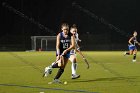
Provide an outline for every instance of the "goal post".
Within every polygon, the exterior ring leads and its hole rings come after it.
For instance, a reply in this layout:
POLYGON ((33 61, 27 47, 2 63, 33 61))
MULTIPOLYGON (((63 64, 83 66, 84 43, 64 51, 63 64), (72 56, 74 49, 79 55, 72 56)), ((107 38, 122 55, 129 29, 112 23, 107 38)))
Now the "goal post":
POLYGON ((56 47, 56 36, 31 36, 31 44, 32 50, 36 51, 40 50, 38 51, 55 51, 56 49, 55 45, 56 47))

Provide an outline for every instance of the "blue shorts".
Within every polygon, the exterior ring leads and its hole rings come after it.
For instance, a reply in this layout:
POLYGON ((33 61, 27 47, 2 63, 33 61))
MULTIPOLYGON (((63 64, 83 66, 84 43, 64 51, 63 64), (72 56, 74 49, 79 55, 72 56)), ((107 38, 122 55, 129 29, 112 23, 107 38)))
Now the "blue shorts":
POLYGON ((136 48, 136 46, 134 45, 130 45, 128 46, 129 50, 135 50, 136 48))
POLYGON ((66 58, 70 58, 70 52, 66 53, 68 54, 62 55, 66 58))

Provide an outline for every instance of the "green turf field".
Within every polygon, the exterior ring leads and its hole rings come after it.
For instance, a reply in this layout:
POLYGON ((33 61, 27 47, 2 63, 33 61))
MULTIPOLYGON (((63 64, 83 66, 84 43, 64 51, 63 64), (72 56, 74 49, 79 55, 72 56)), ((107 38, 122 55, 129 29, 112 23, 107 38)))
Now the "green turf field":
POLYGON ((52 63, 55 59, 55 52, 51 52, 47 51, 48 52, 0 52, 0 93, 140 93, 140 56, 138 52, 137 58, 137 62, 133 63, 132 62, 132 56, 123 56, 123 51, 121 52, 105 52, 107 51, 101 52, 97 52, 99 51, 93 52, 83 52, 90 64, 90 69, 86 69, 86 65, 80 57, 81 56, 77 55, 78 61, 78 68, 77 73, 81 75, 82 76, 78 79, 72 80, 71 77, 71 63, 69 62, 66 67, 64 74, 59 78, 63 81, 67 81, 68 83, 67 85, 61 84, 53 84, 49 85, 46 83, 51 82, 57 71, 57 69, 54 69, 52 75, 46 78, 42 78, 42 73, 44 69, 44 67, 52 63))

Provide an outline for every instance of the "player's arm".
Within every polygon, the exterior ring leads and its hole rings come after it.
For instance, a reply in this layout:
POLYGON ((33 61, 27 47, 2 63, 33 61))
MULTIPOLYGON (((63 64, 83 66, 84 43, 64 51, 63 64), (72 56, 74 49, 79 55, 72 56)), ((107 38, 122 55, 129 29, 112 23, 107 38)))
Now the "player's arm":
POLYGON ((59 49, 60 43, 60 34, 58 34, 56 40, 56 51, 57 55, 58 55, 56 60, 58 60, 60 57, 60 47, 59 49))
POLYGON ((71 39, 71 46, 67 49, 65 50, 69 51, 74 48, 75 48, 75 38, 72 34, 71 39))
POLYGON ((128 42, 130 45, 134 45, 130 42, 133 40, 133 37, 131 37, 128 42))
POLYGON ((140 47, 140 44, 137 40, 136 42, 140 47))
POLYGON ((138 42, 139 47, 140 45, 140 43, 138 42))
POLYGON ((73 36, 71 36, 71 43, 70 47, 65 50, 64 50, 62 55, 66 54, 67 52, 74 48, 75 48, 75 37, 73 36))
POLYGON ((79 42, 81 42, 81 40, 79 38, 79 34, 77 32, 76 36, 79 42))

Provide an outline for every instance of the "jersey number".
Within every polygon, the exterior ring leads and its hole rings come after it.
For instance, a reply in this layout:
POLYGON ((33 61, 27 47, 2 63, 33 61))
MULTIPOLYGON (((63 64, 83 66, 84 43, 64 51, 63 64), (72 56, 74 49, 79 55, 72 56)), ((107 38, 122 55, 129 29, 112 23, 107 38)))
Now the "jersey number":
POLYGON ((68 48, 69 43, 68 45, 68 43, 64 43, 63 46, 64 49, 68 48))

